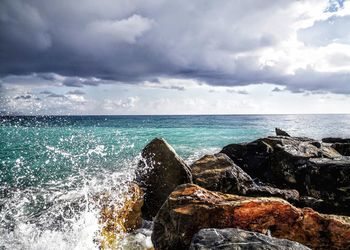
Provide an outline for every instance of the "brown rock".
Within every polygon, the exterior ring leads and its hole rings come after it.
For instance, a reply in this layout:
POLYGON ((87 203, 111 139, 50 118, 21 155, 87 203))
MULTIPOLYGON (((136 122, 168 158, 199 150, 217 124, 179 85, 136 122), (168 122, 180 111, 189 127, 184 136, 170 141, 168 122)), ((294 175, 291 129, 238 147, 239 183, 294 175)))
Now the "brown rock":
POLYGON ((202 187, 212 191, 217 191, 225 193, 234 194, 254 196, 269 196, 280 197, 290 201, 297 201, 299 198, 299 193, 295 190, 283 190, 264 185, 257 185, 251 177, 238 166, 225 154, 219 153, 220 154, 206 155, 194 162, 191 166, 192 174, 194 183, 202 187))
POLYGON ((135 183, 131 183, 130 186, 125 194, 124 199, 115 204, 111 195, 105 193, 99 201, 101 208, 101 214, 99 223, 102 225, 101 234, 102 237, 101 242, 101 249, 109 249, 118 243, 118 237, 121 237, 121 233, 129 232, 136 229, 140 227, 142 223, 141 212, 141 208, 143 204, 143 193, 139 186, 135 183))
POLYGON ((178 156, 173 148, 162 138, 155 138, 143 149, 142 154, 143 159, 139 162, 136 174, 137 175, 136 180, 139 185, 144 191, 144 205, 142 208, 142 214, 143 218, 150 220, 154 217, 168 196, 178 185, 192 182, 192 177, 190 169, 184 161, 178 156))
POLYGON ((263 233, 269 232, 274 237, 287 239, 298 242, 315 249, 350 249, 350 224, 344 222, 325 215, 320 214, 309 208, 299 209, 293 206, 284 200, 276 198, 252 198, 225 194, 209 191, 193 184, 180 185, 175 191, 173 191, 156 216, 152 236, 152 240, 155 248, 159 250, 166 249, 187 249, 191 242, 193 235, 203 228, 236 228, 263 233))

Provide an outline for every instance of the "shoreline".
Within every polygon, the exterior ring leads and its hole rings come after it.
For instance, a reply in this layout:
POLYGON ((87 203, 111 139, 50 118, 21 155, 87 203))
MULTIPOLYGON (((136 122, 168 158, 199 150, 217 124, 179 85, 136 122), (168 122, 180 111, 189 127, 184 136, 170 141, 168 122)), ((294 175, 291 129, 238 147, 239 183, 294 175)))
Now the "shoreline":
MULTIPOLYGON (((155 249, 205 249, 210 245, 212 249, 219 249, 222 244, 254 244, 247 238, 238 237, 234 228, 240 228, 239 234, 245 235, 258 234, 253 236, 260 239, 262 246, 268 247, 270 243, 264 240, 264 234, 279 243, 277 249, 285 249, 287 245, 292 249, 330 249, 342 249, 350 247, 350 222, 349 205, 346 200, 350 191, 341 187, 350 185, 350 139, 329 138, 319 141, 304 137, 292 137, 284 131, 276 129, 277 135, 258 139, 250 143, 232 144, 225 146, 219 153, 204 156, 188 166, 168 143, 164 139, 155 138, 142 150, 142 157, 137 168, 135 182, 144 193, 138 198, 143 200, 142 205, 138 202, 137 209, 130 211, 126 220, 138 218, 150 225, 152 230, 151 238, 155 249), (222 228, 226 238, 224 243, 211 240, 219 232, 209 228, 222 228), (323 184, 332 179, 337 183, 331 183, 328 187, 323 184), (339 235, 335 239, 333 235, 339 235)), ((138 227, 142 228, 142 224, 139 220, 138 227)))

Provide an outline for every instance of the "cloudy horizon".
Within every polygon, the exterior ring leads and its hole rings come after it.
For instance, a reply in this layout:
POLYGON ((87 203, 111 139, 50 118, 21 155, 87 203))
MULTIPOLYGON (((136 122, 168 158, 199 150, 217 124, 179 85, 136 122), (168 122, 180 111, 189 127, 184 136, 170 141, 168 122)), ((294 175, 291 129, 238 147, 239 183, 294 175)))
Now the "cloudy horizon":
POLYGON ((51 115, 109 114, 113 115, 160 114, 292 114, 315 113, 349 113, 350 101, 350 0, 278 0, 215 1, 205 0, 194 1, 136 0, 131 1, 113 0, 84 0, 77 4, 67 0, 56 1, 38 0, 1 0, 0 8, 0 114, 51 115))

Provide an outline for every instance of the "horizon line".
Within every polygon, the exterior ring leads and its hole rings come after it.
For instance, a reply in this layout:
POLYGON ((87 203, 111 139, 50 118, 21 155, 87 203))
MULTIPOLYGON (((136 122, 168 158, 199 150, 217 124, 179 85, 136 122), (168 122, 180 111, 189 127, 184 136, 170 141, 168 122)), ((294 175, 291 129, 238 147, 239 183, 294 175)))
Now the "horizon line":
POLYGON ((258 115, 262 116, 289 115, 350 115, 350 113, 258 113, 260 114, 252 113, 244 113, 240 114, 36 114, 38 115, 30 114, 0 114, 0 117, 51 117, 56 116, 54 117, 75 116, 260 116, 258 115))

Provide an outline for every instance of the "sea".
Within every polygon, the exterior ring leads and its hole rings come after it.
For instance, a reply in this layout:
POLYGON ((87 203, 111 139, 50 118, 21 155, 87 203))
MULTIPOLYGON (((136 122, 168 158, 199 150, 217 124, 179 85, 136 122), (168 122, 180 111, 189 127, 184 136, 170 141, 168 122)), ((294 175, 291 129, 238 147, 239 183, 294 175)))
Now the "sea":
MULTIPOLYGON (((325 137, 350 137, 350 115, 223 115, 165 116, 0 116, 0 249, 99 249, 101 224, 99 219, 101 207, 95 202, 95 197, 113 191, 115 204, 123 202, 128 183, 133 180, 135 169, 140 158, 140 154, 144 146, 155 137, 164 137, 180 156, 189 164, 205 154, 216 153, 227 144, 246 142, 274 134, 275 127, 281 128, 294 136, 305 136, 317 139, 325 137)), ((123 234, 114 249, 147 249, 151 247, 150 233, 123 234)))

